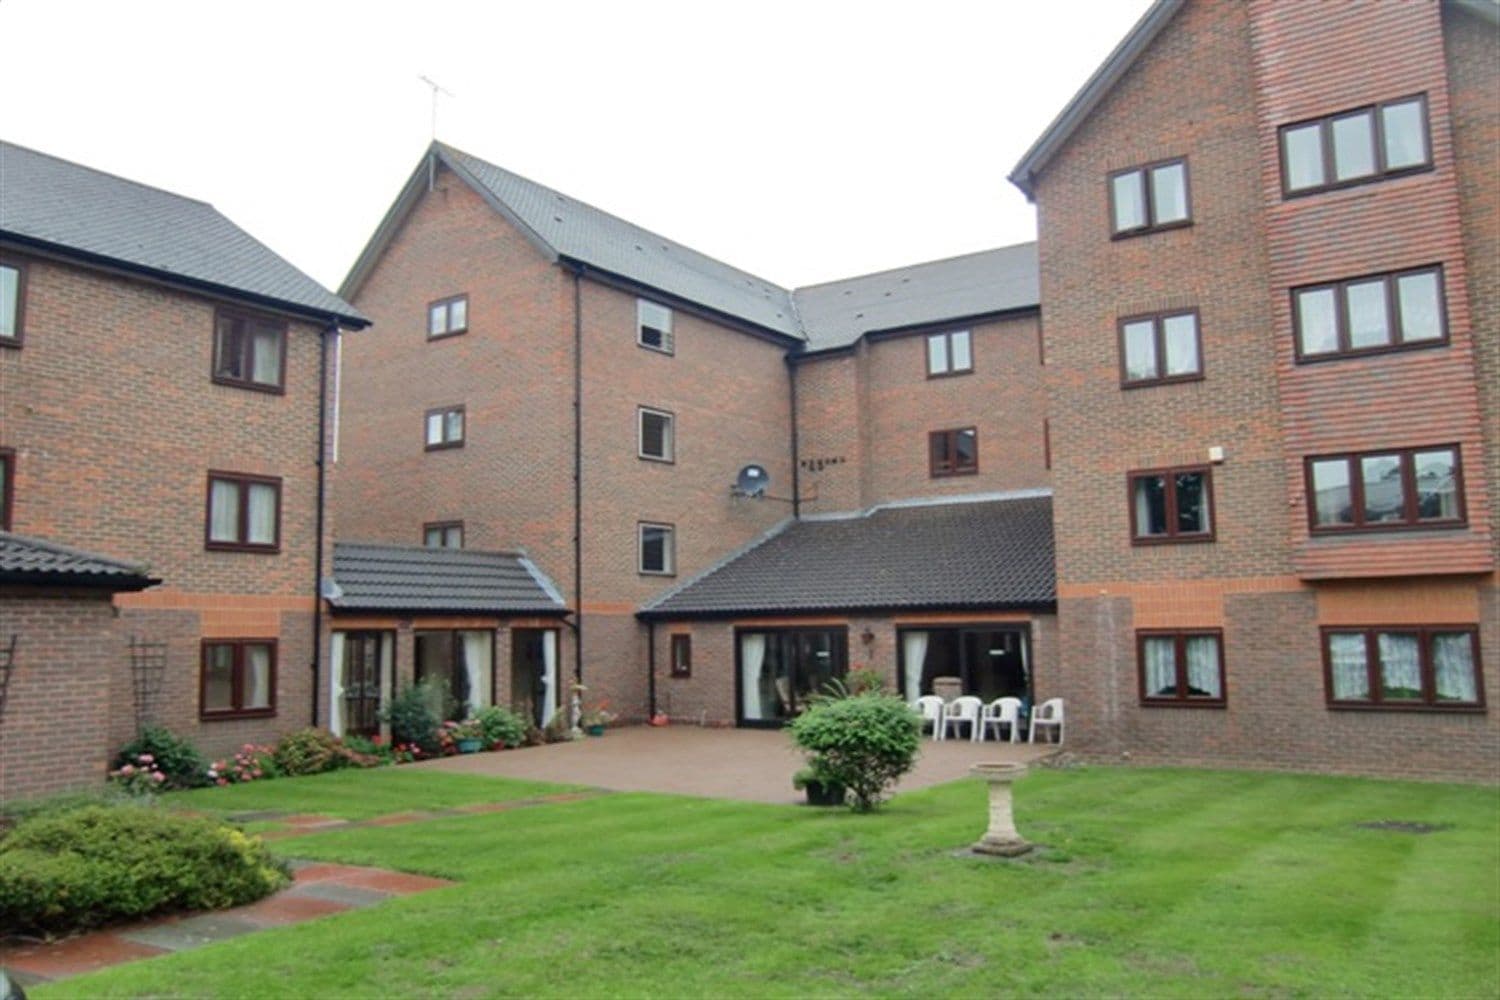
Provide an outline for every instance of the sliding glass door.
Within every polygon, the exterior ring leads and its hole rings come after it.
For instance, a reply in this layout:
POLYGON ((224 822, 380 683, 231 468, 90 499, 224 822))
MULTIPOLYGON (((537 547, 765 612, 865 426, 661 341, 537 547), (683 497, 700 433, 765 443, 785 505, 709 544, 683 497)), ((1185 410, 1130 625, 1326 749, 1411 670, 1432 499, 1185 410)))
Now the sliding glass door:
POLYGON ((830 681, 843 677, 847 671, 847 628, 737 629, 737 679, 740 723, 753 726, 774 726, 783 724, 801 711, 812 695, 825 692, 830 681))
POLYGON ((934 693, 934 679, 947 677, 957 678, 964 694, 977 696, 987 702, 1006 695, 1029 701, 1031 690, 1029 635, 1024 627, 976 626, 968 627, 900 630, 898 636, 901 690, 908 700, 934 693))

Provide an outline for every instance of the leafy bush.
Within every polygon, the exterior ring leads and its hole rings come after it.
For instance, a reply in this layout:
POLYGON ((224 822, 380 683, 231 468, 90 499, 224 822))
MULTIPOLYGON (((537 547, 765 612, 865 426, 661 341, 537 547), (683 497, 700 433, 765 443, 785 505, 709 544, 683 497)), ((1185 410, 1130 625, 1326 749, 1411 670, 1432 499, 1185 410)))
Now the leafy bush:
POLYGON ((506 708, 498 706, 492 706, 480 710, 475 717, 482 730, 482 738, 487 746, 492 747, 499 745, 514 747, 522 745, 527 735, 527 722, 516 713, 506 708))
POLYGON ((375 762, 376 766, 388 765, 396 762, 396 752, 378 736, 373 739, 354 734, 344 736, 343 741, 346 748, 359 756, 371 759, 375 762))
POLYGON ((236 784, 278 777, 284 772, 276 760, 276 748, 270 746, 247 744, 230 757, 212 762, 209 772, 209 778, 219 785, 236 784))
POLYGON ((289 881, 286 865, 271 857, 259 840, 213 820, 144 807, 95 805, 60 813, 39 815, 21 822, 0 843, 0 926, 22 932, 67 933, 112 921, 178 910, 216 909, 249 903, 279 889, 289 881))
POLYGON ((109 772, 108 780, 117 785, 129 795, 136 798, 158 793, 166 789, 167 776, 160 768, 152 754, 142 753, 136 755, 118 769, 109 772))
POLYGON ((864 694, 816 702, 790 724, 792 740, 808 754, 809 766, 826 780, 843 785, 852 793, 852 807, 859 811, 873 810, 896 779, 913 768, 920 745, 920 717, 898 697, 878 694, 864 694))
POLYGON ((413 745, 430 754, 438 751, 438 731, 442 717, 434 706, 432 686, 426 684, 405 687, 396 693, 382 713, 382 719, 390 724, 392 743, 403 745, 413 745))
POLYGON ((149 726, 143 728, 138 736, 122 748, 116 758, 115 766, 118 770, 128 764, 138 768, 141 755, 149 755, 155 765, 165 776, 164 785, 173 789, 200 787, 211 782, 207 775, 209 761, 190 743, 160 726, 149 726))

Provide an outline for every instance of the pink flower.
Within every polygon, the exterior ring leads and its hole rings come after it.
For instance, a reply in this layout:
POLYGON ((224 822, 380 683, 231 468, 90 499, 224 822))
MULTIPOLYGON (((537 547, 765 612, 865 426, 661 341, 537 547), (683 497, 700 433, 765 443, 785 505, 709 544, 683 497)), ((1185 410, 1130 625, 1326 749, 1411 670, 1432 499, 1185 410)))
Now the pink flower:
POLYGON ((142 764, 149 764, 153 762, 155 758, 150 754, 144 753, 137 756, 137 761, 142 764))
POLYGON ((120 769, 119 773, 127 777, 133 774, 136 770, 134 766, 130 764, 126 764, 120 769))
POLYGON ((156 772, 152 774, 152 780, 157 783, 162 783, 165 779, 165 775, 160 772, 156 772))
POLYGON ((227 786, 229 783, 227 779, 223 777, 219 777, 216 782, 218 786, 227 786))

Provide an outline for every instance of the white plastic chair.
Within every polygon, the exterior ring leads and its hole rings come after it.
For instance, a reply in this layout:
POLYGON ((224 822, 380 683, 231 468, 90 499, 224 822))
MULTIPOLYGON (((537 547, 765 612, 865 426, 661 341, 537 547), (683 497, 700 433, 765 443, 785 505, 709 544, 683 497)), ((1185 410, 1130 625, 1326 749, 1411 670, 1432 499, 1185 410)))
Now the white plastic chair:
POLYGON ((912 707, 920 714, 924 730, 930 721, 932 728, 933 739, 940 739, 940 731, 942 727, 944 712, 944 704, 943 699, 935 695, 920 696, 912 703, 912 707))
POLYGON ((1032 743, 1036 742, 1037 728, 1041 727, 1045 730, 1048 726, 1056 729, 1056 741, 1059 745, 1063 742, 1064 726, 1064 698, 1053 698, 1043 702, 1033 711, 1031 719, 1029 739, 1032 743))
POLYGON ((974 696, 960 696, 945 706, 939 731, 938 739, 945 739, 955 723, 969 725, 969 740, 978 742, 979 738, 979 720, 983 705, 982 700, 974 696))
POLYGON ((1021 741, 1020 722, 1021 699, 1014 697, 1002 697, 983 707, 979 725, 980 741, 985 738, 989 730, 993 729, 996 741, 1004 741, 1004 727, 1008 727, 1010 742, 1015 743, 1021 741))

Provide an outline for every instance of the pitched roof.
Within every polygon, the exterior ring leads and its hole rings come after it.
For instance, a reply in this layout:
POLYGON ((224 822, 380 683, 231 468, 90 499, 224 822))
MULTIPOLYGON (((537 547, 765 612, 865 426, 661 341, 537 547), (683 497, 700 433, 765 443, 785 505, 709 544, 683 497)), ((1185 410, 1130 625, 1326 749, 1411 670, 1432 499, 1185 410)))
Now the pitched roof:
POLYGON ((1049 609, 1055 606, 1056 590, 1050 495, 1038 491, 1002 499, 884 507, 854 519, 800 521, 734 559, 654 599, 637 612, 641 618, 724 617, 741 614, 861 610, 1003 608, 1049 609))
POLYGON ((794 298, 808 341, 808 349, 815 351, 850 346, 866 333, 895 330, 950 320, 1035 307, 1040 303, 1036 242, 1031 242, 795 289, 794 298))
POLYGON ((144 567, 36 538, 0 531, 0 584, 18 584, 97 588, 113 591, 138 591, 162 582, 149 576, 144 567))
POLYGON ((408 612, 564 614, 568 611, 557 589, 547 577, 521 553, 340 542, 334 545, 334 578, 338 593, 329 602, 335 609, 353 611, 403 611, 408 612))
POLYGON ((370 323, 358 311, 225 218, 209 204, 129 180, 7 142, 0 142, 0 237, 98 263, 104 263, 326 320, 335 319, 357 329, 370 323))

